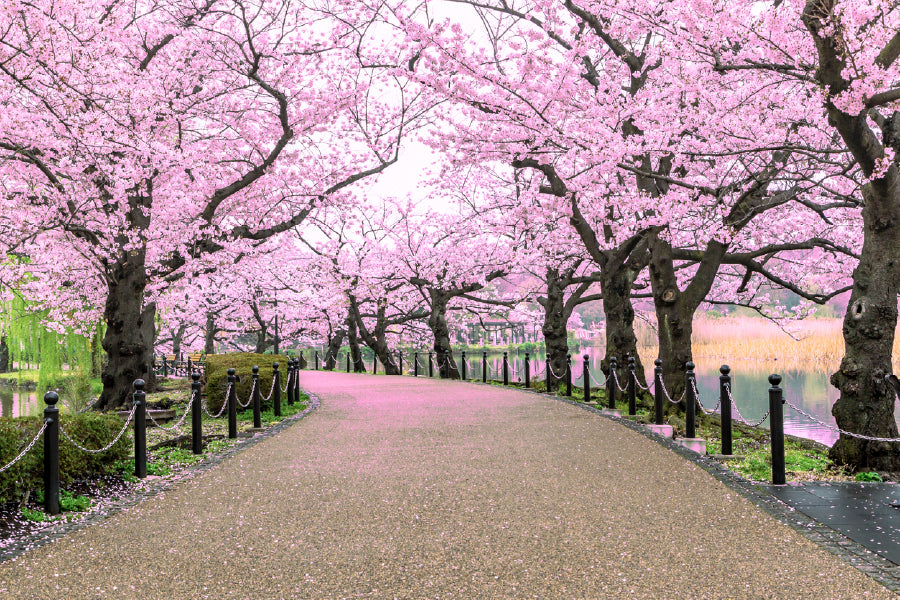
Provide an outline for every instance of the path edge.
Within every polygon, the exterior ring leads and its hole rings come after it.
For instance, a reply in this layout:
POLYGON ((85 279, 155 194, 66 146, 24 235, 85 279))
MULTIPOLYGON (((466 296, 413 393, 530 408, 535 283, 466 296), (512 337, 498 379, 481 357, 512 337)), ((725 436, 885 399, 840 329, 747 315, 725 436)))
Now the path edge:
POLYGON ((305 410, 289 417, 246 440, 239 443, 223 452, 207 456, 202 460, 187 467, 173 477, 149 482, 143 487, 126 497, 111 503, 101 512, 91 513, 80 519, 70 522, 61 522, 29 536, 0 550, 0 563, 22 556, 33 550, 120 513, 148 499, 156 496, 215 467, 230 458, 278 434, 301 420, 318 408, 321 404, 318 396, 302 390, 309 398, 309 404, 305 410))

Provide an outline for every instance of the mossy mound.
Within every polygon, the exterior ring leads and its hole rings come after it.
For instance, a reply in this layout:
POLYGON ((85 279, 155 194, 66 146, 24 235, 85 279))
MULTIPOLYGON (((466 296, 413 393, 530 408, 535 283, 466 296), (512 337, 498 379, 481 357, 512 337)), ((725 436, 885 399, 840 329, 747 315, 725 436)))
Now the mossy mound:
MULTIPOLYGON (((206 370, 207 409, 217 415, 225 401, 225 391, 227 387, 227 369, 234 368, 240 379, 236 386, 237 395, 240 402, 245 403, 250 399, 252 380, 252 366, 259 366, 259 375, 262 410, 266 410, 272 406, 274 394, 267 402, 265 399, 272 389, 273 363, 278 363, 281 376, 281 389, 286 385, 288 356, 282 355, 246 353, 207 355, 206 370)), ((282 394, 282 402, 287 401, 282 394)))

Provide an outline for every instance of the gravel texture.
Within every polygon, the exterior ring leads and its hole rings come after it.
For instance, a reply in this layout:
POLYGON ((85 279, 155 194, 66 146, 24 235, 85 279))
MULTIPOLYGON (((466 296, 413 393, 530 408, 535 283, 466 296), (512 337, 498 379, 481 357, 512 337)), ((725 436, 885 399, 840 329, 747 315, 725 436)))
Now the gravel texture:
POLYGON ((450 599, 541 598, 896 598, 889 590, 770 516, 697 465, 623 425, 550 398, 508 389, 435 380, 303 371, 301 386, 321 398, 320 408, 296 424, 136 506, 0 565, 0 598, 305 598, 450 599))

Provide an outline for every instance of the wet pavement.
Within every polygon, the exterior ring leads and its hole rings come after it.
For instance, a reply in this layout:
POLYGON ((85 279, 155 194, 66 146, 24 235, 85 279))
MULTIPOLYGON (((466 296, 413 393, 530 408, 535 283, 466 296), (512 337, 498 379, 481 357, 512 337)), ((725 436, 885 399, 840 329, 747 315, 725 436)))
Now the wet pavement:
POLYGON ((824 482, 810 483, 804 482, 780 486, 763 486, 774 496, 818 522, 831 528, 900 566, 900 484, 886 483, 824 482))

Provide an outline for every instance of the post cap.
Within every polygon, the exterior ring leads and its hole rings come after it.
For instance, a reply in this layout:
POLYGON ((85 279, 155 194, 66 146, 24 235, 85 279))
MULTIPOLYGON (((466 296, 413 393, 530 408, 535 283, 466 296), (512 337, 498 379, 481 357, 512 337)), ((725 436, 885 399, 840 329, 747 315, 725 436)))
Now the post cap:
POLYGON ((59 396, 57 392, 53 391, 49 391, 45 393, 44 398, 45 403, 50 406, 54 406, 59 400, 59 396))
POLYGON ((613 364, 617 364, 617 359, 614 355, 613 357, 610 357, 610 363, 613 364))
POLYGON ((583 357, 584 361, 588 361, 589 360, 589 356, 588 354, 584 354, 583 357))
POLYGON ((688 361, 685 365, 685 369, 688 371, 693 371, 695 367, 695 365, 692 361, 688 361))
POLYGON ((134 387, 136 391, 143 391, 145 386, 145 381, 142 379, 136 379, 133 384, 134 387))
POLYGON ((508 353, 509 352, 505 351, 503 353, 504 357, 506 357, 508 353))
POLYGON ((663 363, 663 361, 659 358, 658 358, 654 360, 654 365, 657 367, 661 367, 663 363))
POLYGON ((255 365, 256 366, 253 366, 251 370, 253 374, 254 375, 258 376, 259 370, 259 366, 255 365))
POLYGON ((636 363, 635 359, 633 356, 629 356, 628 359, 628 363, 629 367, 634 367, 636 363))
POLYGON ((199 381, 201 377, 200 373, 195 372, 191 374, 191 377, 193 381, 195 383, 199 381))
POLYGON ((279 371, 279 364, 278 362, 274 362, 273 365, 273 370, 277 371, 278 369, 279 371))
POLYGON ((549 361, 550 357, 550 353, 546 353, 546 357, 549 361))
POLYGON ((229 368, 227 371, 227 375, 230 376, 234 376, 236 372, 234 368, 229 368))
POLYGON ((722 365, 720 368, 720 373, 724 376, 730 375, 729 374, 731 370, 728 365, 722 365))
POLYGON ((776 387, 781 383, 782 379, 781 375, 775 374, 771 374, 768 378, 769 383, 774 387, 776 387))

